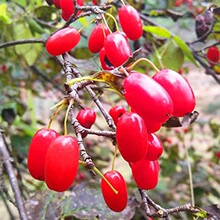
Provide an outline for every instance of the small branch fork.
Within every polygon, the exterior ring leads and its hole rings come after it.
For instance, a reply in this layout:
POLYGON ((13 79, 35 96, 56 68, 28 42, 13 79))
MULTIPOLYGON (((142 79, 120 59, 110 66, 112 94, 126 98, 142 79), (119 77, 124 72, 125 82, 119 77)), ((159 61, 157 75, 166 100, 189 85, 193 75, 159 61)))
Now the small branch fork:
POLYGON ((160 206, 153 201, 144 190, 140 189, 139 190, 143 203, 143 207, 146 215, 150 217, 156 217, 165 218, 169 217, 169 215, 181 212, 184 212, 188 211, 192 213, 196 213, 200 211, 200 210, 194 207, 189 203, 188 203, 184 205, 173 208, 167 209, 165 209, 160 206), (151 210, 150 207, 154 209, 154 211, 151 210))

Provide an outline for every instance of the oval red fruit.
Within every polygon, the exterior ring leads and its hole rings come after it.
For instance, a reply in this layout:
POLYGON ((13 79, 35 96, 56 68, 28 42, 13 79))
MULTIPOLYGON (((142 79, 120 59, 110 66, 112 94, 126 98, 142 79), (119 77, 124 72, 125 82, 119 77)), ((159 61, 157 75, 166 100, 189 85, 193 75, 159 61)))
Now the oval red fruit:
POLYGON ((104 25, 100 23, 101 24, 96 25, 92 31, 89 38, 88 42, 88 46, 89 50, 93 53, 95 53, 99 52, 102 48, 104 44, 104 41, 106 37, 110 32, 108 28, 104 25))
POLYGON ((210 63, 212 65, 219 62, 220 58, 220 52, 217 46, 211 46, 213 47, 209 47, 207 51, 206 57, 207 59, 210 63))
POLYGON ((129 57, 132 54, 131 49, 125 34, 122 32, 113 32, 107 36, 104 42, 104 46, 107 57, 112 64, 117 67, 118 66, 122 65, 129 57))
POLYGON ((138 12, 133 6, 129 5, 123 5, 119 10, 118 14, 120 23, 123 30, 129 39, 134 40, 135 40, 139 39, 142 35, 143 34, 142 23, 140 16, 138 12))
POLYGON ((42 128, 36 132, 31 141, 28 154, 27 163, 30 174, 36 179, 39 180, 45 180, 44 170, 45 166, 45 160, 46 154, 51 143, 54 140, 59 136, 57 132, 56 131, 52 129, 42 128))
POLYGON ((148 76, 137 72, 133 72, 127 77, 125 79, 123 83, 124 92, 124 96, 127 102, 131 107, 133 111, 139 114, 144 120, 149 133, 153 133, 150 123, 155 123, 155 128, 158 129, 162 123, 168 120, 171 116, 173 112, 173 104, 171 99, 169 95, 163 87, 158 83, 148 76))
POLYGON ((46 48, 49 54, 50 54, 53 56, 57 56, 65 53, 71 50, 79 43, 80 39, 80 35, 78 31, 75 28, 71 27, 67 27, 56 32, 52 35, 50 36, 46 42, 46 48))
POLYGON ((72 184, 77 174, 78 169, 79 153, 79 148, 78 143, 76 139, 70 136, 66 136, 62 135, 64 136, 60 136, 53 141, 49 147, 49 148, 46 155, 45 164, 45 181, 49 189, 59 192, 62 192, 68 189, 72 184))
POLYGON ((85 109, 80 110, 77 115, 76 118, 78 120, 80 124, 86 128, 91 128, 91 126, 95 123, 96 117, 96 113, 93 109, 89 108, 85 108, 85 109))
POLYGON ((123 158, 128 162, 134 162, 143 159, 145 156, 148 148, 147 135, 147 129, 146 129, 144 121, 138 114, 134 113, 130 113, 126 112, 119 119, 117 124, 116 135, 116 140, 118 147, 119 150, 123 158))
POLYGON ((116 126, 117 126, 118 121, 121 116, 126 112, 125 108, 121 106, 113 106, 109 111, 109 113, 113 120, 116 126))
MULTIPOLYGON (((62 17, 66 22, 69 19, 74 12, 75 8, 73 0, 60 0, 60 6, 62 10, 62 17)), ((84 5, 84 1, 82 0, 76 0, 76 4, 80 5, 78 6, 82 6, 84 5)), ((77 15, 79 15, 81 12, 82 11, 78 11, 77 15)))
POLYGON ((99 57, 99 58, 102 68, 105 70, 110 70, 114 69, 114 67, 110 62, 107 57, 106 54, 104 47, 100 50, 99 57))
POLYGON ((151 190, 155 188, 157 186, 158 182, 159 163, 157 161, 151 161, 144 159, 131 164, 132 174, 135 181, 138 187, 144 190, 151 190))
POLYGON ((150 161, 158 160, 161 156, 163 152, 163 147, 162 143, 159 138, 156 134, 151 133, 149 134, 148 135, 148 150, 145 157, 148 160, 152 160, 150 161))
POLYGON ((106 182, 102 177, 101 184, 101 188, 103 196, 103 197, 108 207, 112 210, 116 212, 120 212, 124 210, 126 208, 128 199, 126 183, 123 177, 119 172, 114 170, 115 171, 109 171, 103 175, 105 176, 105 177, 118 192, 118 194, 115 193, 106 182))
POLYGON ((186 79, 176 72, 172 70, 167 69, 163 69, 155 74, 152 78, 158 83, 167 91, 171 98, 173 103, 173 116, 180 117, 192 112, 194 110, 195 106, 195 98, 194 93, 190 85, 186 79))

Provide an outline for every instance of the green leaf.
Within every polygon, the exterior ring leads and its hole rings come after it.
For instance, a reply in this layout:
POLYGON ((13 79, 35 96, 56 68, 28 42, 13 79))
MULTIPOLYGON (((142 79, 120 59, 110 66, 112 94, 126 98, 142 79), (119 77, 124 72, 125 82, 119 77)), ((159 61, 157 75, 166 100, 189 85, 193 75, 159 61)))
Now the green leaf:
POLYGON ((159 56, 156 55, 155 58, 155 62, 154 62, 156 66, 160 66, 160 64, 162 64, 161 68, 167 68, 172 70, 177 71, 180 69, 183 64, 184 60, 184 56, 183 52, 180 47, 176 45, 174 41, 169 41, 158 50, 157 53, 159 53, 159 56))
POLYGON ((169 31, 164 28, 155 26, 144 26, 143 29, 145 31, 158 36, 161 37, 166 38, 170 38, 172 35, 169 31))
POLYGON ((205 210, 202 209, 198 212, 193 214, 197 217, 204 218, 207 218, 207 214, 205 210))
MULTIPOLYGON (((23 56, 27 62, 28 65, 30 66, 34 64, 38 57, 42 49, 42 46, 38 44, 36 44, 30 43, 32 44, 19 45, 15 46, 15 50, 17 54, 23 56)), ((24 39, 28 39, 33 38, 32 34, 27 23, 23 23, 25 22, 21 23, 18 23, 14 28, 15 39, 17 40, 24 39)))
POLYGON ((33 19, 29 19, 28 21, 30 30, 33 35, 35 35, 35 33, 41 34, 45 33, 45 29, 44 29, 33 19))
POLYGON ((2 3, 1 5, 0 3, 0 21, 5 22, 3 23, 10 24, 11 23, 11 19, 8 14, 7 11, 7 4, 6 3, 2 3))
POLYGON ((179 36, 175 35, 174 37, 173 35, 173 39, 180 48, 181 48, 183 52, 188 58, 190 60, 196 65, 197 65, 197 63, 192 53, 191 52, 190 48, 188 46, 179 36))

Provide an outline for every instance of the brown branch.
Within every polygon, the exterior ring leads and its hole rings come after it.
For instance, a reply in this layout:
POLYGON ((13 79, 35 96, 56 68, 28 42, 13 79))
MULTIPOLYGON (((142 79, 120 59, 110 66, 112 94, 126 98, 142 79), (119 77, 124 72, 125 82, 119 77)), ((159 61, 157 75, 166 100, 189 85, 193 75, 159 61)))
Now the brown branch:
POLYGON ((45 42, 45 40, 41 39, 23 39, 25 40, 20 40, 12 41, 1 44, 0 45, 0 49, 8 47, 13 46, 24 44, 28 44, 39 43, 44 44, 45 42))
POLYGON ((150 217, 155 217, 166 218, 170 216, 168 215, 176 214, 180 212, 187 212, 195 213, 200 211, 201 210, 194 207, 189 203, 188 203, 184 205, 173 208, 166 209, 155 203, 148 195, 144 190, 140 189, 139 190, 143 203, 143 207, 146 215, 150 217), (154 210, 151 210, 150 207, 151 206, 154 210))
POLYGON ((7 149, 7 145, 3 134, 1 130, 0 133, 0 153, 2 154, 4 163, 8 174, 10 183, 15 196, 16 203, 17 207, 21 220, 28 220, 27 215, 22 198, 20 190, 18 184, 18 180, 17 182, 16 176, 13 170, 13 167, 10 160, 11 160, 10 155, 7 149))

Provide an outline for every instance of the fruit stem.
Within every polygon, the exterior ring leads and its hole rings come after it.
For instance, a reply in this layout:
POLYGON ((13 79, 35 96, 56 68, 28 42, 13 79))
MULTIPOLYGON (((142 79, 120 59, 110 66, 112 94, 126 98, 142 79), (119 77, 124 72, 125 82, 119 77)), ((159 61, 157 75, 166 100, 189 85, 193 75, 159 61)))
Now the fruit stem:
POLYGON ((144 61, 151 65, 152 68, 157 72, 159 72, 160 71, 153 62, 146 58, 141 58, 139 59, 132 64, 132 65, 127 68, 128 72, 132 70, 139 62, 144 61))
POLYGON ((95 21, 97 19, 92 19, 92 20, 82 26, 78 31, 79 34, 84 28, 85 28, 95 21))
MULTIPOLYGON (((118 192, 106 178, 101 172, 102 171, 97 170, 99 169, 97 168, 94 166, 93 165, 92 170, 97 173, 100 177, 104 179, 104 180, 109 186, 113 191, 115 194, 118 194, 118 192)), ((85 167, 87 166, 86 163, 86 162, 79 160, 79 164, 80 164, 85 167)))
POLYGON ((106 20, 104 15, 102 13, 102 17, 104 22, 110 33, 112 33, 111 29, 110 29, 107 21, 106 20))
POLYGON ((67 130, 67 122, 68 116, 70 109, 74 102, 74 101, 75 100, 71 99, 68 106, 65 116, 64 123, 64 135, 67 135, 68 131, 67 130))
POLYGON ((113 16, 109 13, 106 12, 105 14, 111 18, 112 18, 115 24, 117 32, 118 30, 119 32, 119 27, 117 22, 115 18, 113 17, 115 16, 113 16))
POLYGON ((62 99, 61 101, 54 105, 50 108, 51 110, 58 107, 63 104, 66 103, 66 99, 62 99))
POLYGON ((66 104, 66 102, 64 102, 60 105, 59 106, 54 113, 53 113, 47 126, 47 127, 49 130, 54 119, 57 115, 64 107, 66 104))

